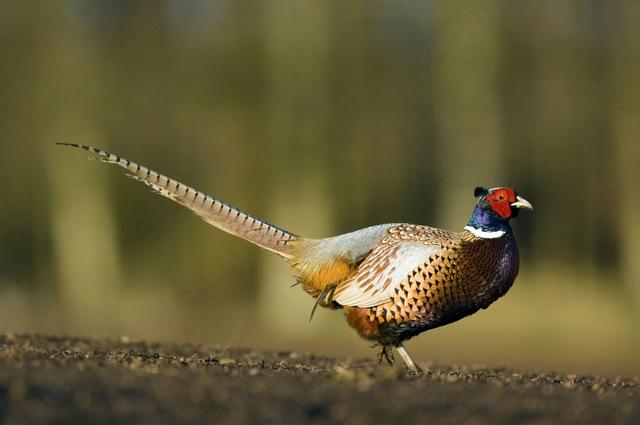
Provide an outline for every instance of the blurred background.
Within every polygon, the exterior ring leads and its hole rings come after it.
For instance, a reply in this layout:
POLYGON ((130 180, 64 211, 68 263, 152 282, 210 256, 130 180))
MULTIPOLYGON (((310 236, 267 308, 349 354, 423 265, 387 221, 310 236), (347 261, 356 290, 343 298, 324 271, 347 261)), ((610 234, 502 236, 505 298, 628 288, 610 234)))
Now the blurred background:
POLYGON ((120 169, 85 160, 87 153, 54 146, 58 140, 102 147, 160 171, 297 233, 309 237, 331 236, 378 223, 403 221, 461 230, 472 210, 474 186, 513 186, 536 207, 513 222, 521 248, 521 274, 510 292, 487 310, 409 341, 408 348, 420 362, 500 365, 581 373, 640 374, 640 23, 640 4, 636 1, 379 1, 101 0, 38 1, 0 0, 0 272, 0 331, 107 336, 308 351, 331 356, 375 356, 375 352, 350 329, 339 312, 322 310, 308 323, 313 300, 296 287, 287 265, 272 255, 214 229, 185 210, 124 177, 120 169))

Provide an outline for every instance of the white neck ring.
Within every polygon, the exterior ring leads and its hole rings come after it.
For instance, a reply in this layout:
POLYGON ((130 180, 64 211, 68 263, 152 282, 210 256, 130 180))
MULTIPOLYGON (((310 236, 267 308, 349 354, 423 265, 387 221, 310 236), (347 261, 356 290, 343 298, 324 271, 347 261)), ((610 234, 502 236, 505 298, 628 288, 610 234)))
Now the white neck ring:
POLYGON ((491 231, 487 231, 480 229, 467 225, 464 229, 469 231, 477 237, 485 239, 494 239, 502 237, 506 232, 503 230, 491 231))

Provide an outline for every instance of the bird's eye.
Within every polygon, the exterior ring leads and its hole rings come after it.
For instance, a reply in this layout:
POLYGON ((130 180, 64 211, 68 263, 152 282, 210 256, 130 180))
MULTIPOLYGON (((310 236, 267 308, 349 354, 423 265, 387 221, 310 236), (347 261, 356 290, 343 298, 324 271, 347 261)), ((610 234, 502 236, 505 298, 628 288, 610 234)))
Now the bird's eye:
POLYGON ((498 194, 497 196, 497 200, 500 201, 504 201, 505 197, 504 194, 498 194))

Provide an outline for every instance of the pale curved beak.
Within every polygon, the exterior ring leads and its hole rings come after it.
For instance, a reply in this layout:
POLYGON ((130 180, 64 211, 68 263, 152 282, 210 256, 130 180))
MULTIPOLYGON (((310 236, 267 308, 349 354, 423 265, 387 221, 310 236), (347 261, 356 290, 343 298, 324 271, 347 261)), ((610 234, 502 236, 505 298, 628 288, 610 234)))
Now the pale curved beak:
POLYGON ((509 204, 513 207, 519 208, 520 209, 524 209, 533 210, 533 206, 525 199, 519 196, 516 196, 516 202, 509 204))

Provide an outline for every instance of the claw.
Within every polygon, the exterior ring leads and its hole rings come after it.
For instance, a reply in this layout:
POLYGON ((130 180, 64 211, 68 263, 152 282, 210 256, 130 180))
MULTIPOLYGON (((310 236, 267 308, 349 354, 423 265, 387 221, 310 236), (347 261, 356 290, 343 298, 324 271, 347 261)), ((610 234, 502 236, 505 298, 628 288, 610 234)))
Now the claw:
POLYGON ((379 353, 378 354, 377 358, 379 363, 382 364, 384 360, 385 361, 390 365, 394 365, 395 361, 393 353, 392 348, 393 347, 385 345, 381 345, 381 348, 379 353))

